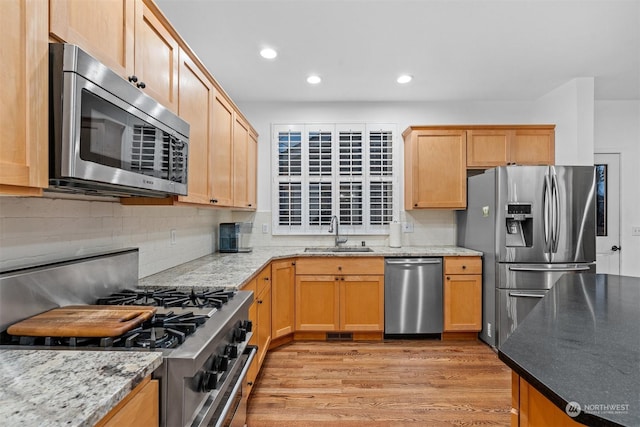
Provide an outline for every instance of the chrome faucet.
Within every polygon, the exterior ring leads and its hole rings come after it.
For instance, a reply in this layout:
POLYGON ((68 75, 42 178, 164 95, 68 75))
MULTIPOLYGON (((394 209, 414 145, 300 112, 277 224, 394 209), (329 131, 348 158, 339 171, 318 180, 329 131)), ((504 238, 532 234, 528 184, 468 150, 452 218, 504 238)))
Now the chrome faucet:
POLYGON ((338 217, 335 215, 333 216, 332 216, 328 232, 333 234, 334 230, 334 222, 335 224, 335 246, 337 247, 341 244, 347 242, 348 238, 346 237, 340 237, 339 232, 339 221, 338 217))

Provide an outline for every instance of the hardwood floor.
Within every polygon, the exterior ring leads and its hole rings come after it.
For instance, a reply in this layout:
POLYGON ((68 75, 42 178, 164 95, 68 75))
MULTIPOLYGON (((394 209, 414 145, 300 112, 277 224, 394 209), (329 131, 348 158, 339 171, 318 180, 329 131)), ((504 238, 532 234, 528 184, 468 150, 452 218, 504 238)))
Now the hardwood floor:
POLYGON ((488 346, 476 341, 393 340, 384 342, 295 342, 269 352, 249 401, 247 423, 248 427, 291 426, 495 426, 508 426, 510 422, 511 378, 510 370, 488 346))

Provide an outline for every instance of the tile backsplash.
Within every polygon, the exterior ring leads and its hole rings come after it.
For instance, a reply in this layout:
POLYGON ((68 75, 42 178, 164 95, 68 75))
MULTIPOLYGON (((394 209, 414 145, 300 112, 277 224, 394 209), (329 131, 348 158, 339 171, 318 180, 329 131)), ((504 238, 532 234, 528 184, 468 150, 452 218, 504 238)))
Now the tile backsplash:
POLYGON ((82 200, 63 198, 34 198, 0 197, 0 270, 4 270, 43 263, 75 256, 95 253, 122 248, 137 247, 140 251, 139 276, 143 277, 214 252, 217 240, 217 227, 220 222, 230 221, 232 215, 230 211, 187 207, 145 206, 124 206, 113 200, 82 200), (172 242, 172 229, 176 238, 172 242))

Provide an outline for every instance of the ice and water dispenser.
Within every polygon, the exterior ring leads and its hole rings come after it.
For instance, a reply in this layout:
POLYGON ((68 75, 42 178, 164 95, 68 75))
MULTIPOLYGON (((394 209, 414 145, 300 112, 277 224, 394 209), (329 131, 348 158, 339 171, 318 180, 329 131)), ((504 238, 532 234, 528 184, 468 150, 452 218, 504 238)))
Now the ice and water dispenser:
POLYGON ((505 219, 506 225, 506 240, 505 245, 508 247, 531 247, 533 242, 533 222, 532 207, 531 203, 508 203, 505 219))

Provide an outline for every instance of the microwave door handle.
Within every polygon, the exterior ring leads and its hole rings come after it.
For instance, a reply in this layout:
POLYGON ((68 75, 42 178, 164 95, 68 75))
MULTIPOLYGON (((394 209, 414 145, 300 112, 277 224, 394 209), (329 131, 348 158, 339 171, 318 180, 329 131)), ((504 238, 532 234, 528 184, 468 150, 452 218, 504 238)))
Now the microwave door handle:
POLYGON ((548 268, 546 267, 538 267, 532 266, 530 267, 510 266, 507 268, 511 271, 536 272, 569 272, 586 271, 590 270, 590 266, 581 266, 569 267, 565 266, 548 268))
POLYGON ((542 298, 546 295, 542 294, 536 294, 524 292, 510 292, 507 294, 511 297, 518 297, 537 298, 542 298))

